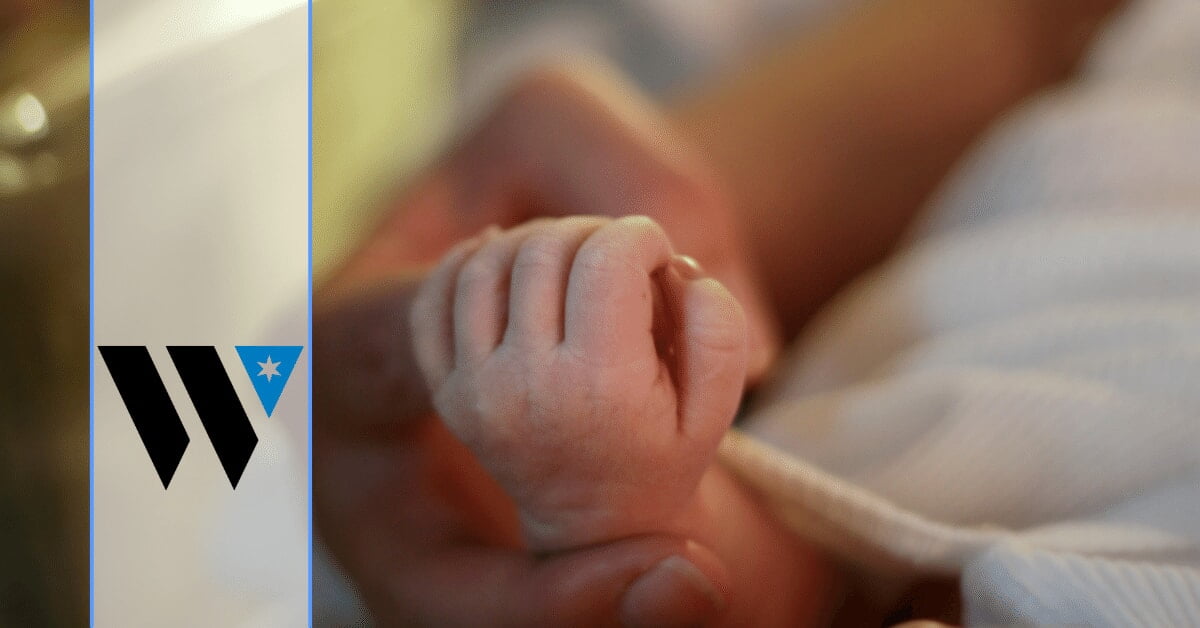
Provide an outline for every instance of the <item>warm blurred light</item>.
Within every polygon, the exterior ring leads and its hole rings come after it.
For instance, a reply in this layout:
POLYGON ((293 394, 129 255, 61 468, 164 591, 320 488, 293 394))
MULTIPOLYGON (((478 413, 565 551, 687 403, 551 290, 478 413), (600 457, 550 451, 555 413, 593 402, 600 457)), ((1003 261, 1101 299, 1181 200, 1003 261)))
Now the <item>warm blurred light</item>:
POLYGON ((37 185, 44 187, 48 187, 57 182, 61 168, 60 162, 57 156, 48 151, 44 151, 37 154, 30 163, 32 174, 36 181, 37 185))
POLYGON ((23 146, 43 138, 49 133, 49 123, 47 111, 41 99, 29 92, 23 90, 10 92, 0 100, 0 147, 14 148, 23 146))
POLYGON ((45 109, 39 99, 32 94, 25 92, 16 97, 13 107, 13 112, 16 123, 29 135, 35 135, 44 131, 47 125, 47 117, 45 109))
POLYGON ((0 152, 0 197, 16 195, 24 191, 28 183, 28 175, 24 163, 19 159, 6 153, 0 152))

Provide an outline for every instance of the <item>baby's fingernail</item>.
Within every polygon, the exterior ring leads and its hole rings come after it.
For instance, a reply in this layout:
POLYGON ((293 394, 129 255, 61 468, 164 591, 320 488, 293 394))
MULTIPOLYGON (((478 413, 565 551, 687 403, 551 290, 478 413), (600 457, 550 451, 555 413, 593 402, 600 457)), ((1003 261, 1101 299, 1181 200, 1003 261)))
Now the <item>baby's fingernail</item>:
POLYGON ((670 261, 671 266, 686 280, 692 280, 700 278, 704 276, 704 270, 695 259, 689 256, 680 254, 674 254, 670 261))
POLYGON ((477 237, 481 240, 489 240, 499 235, 502 231, 497 225, 491 224, 484 228, 477 237))
POLYGON ((693 564, 680 556, 671 556, 661 561, 644 573, 629 587, 621 601, 620 618, 624 626, 691 626, 702 625, 713 618, 726 607, 726 602, 712 582, 693 564))

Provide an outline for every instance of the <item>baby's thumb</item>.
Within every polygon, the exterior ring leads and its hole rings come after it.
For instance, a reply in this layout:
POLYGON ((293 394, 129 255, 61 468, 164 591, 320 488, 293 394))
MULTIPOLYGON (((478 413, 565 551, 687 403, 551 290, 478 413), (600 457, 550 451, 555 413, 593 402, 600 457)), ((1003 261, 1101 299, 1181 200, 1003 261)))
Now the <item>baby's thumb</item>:
POLYGON ((679 415, 683 432, 699 439, 716 441, 727 429, 738 407, 745 379, 747 344, 745 316, 739 303, 721 283, 711 278, 704 278, 696 262, 685 256, 674 256, 665 290, 676 320, 677 337, 676 344, 677 383, 679 398, 679 415))

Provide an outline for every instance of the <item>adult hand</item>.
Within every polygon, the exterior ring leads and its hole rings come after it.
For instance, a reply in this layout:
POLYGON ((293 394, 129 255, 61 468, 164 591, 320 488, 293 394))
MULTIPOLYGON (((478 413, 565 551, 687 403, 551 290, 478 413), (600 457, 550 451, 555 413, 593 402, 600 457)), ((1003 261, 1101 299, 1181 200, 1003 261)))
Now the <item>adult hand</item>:
POLYGON ((615 217, 641 213, 661 224, 679 251, 698 260, 706 274, 725 284, 745 309, 749 333, 748 381, 756 381, 766 370, 779 350, 777 323, 766 306, 763 293, 753 280, 741 233, 742 221, 725 195, 721 182, 693 149, 677 137, 664 118, 628 86, 599 66, 581 62, 534 72, 518 82, 474 131, 404 193, 366 244, 329 284, 351 284, 364 277, 392 274, 399 268, 433 264, 451 245, 493 224, 505 229, 534 217, 588 214, 615 217))
POLYGON ((688 624, 717 617, 728 590, 729 572, 710 549, 692 540, 662 536, 640 537, 547 556, 531 555, 520 542, 515 513, 508 497, 434 415, 413 358, 405 320, 420 272, 455 242, 491 224, 510 226, 536 215, 597 214, 604 215, 647 214, 659 221, 679 246, 734 291, 757 321, 758 371, 764 370, 774 351, 772 326, 748 277, 733 220, 712 177, 647 109, 593 70, 581 74, 556 69, 529 77, 511 92, 488 119, 412 188, 372 237, 318 293, 314 327, 314 508, 320 534, 381 624, 509 624, 688 624))
POLYGON ((323 305, 315 329, 314 425, 314 507, 320 534, 381 625, 607 625, 617 623, 659 625, 689 624, 718 615, 729 581, 721 562, 708 549, 688 540, 662 536, 642 537, 551 555, 533 555, 521 545, 512 502, 469 452, 428 409, 428 397, 412 358, 410 337, 400 332, 405 322, 394 313, 407 310, 416 284, 404 278, 323 305), (373 408, 345 400, 358 394, 362 400, 383 389, 390 381, 391 414, 372 415, 373 408), (338 356, 353 356, 357 363, 342 362, 338 356))

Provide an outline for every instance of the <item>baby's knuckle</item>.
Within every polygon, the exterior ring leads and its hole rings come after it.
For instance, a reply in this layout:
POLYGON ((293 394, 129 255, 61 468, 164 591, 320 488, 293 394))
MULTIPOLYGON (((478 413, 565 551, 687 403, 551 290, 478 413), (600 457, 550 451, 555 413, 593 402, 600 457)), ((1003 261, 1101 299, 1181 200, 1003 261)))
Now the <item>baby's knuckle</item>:
POLYGON ((517 256, 514 267, 542 268, 556 267, 561 264, 567 246, 561 239, 545 233, 532 235, 524 242, 517 256))
POLYGON ((628 271, 632 266, 624 252, 620 247, 611 243, 593 243, 580 249, 576 256, 573 269, 591 275, 609 275, 618 274, 628 271))
POLYGON ((491 260, 480 256, 475 256, 462 266, 457 279, 458 285, 469 287, 491 282, 496 275, 495 269, 491 260))
POLYGON ((612 217, 599 215, 572 215, 558 219, 559 223, 568 230, 579 228, 601 228, 615 221, 612 217))
POLYGON ((547 228, 552 226, 561 219, 551 216, 539 216, 527 220, 516 229, 526 234, 532 235, 544 232, 547 228))
POLYGON ((610 264, 610 260, 611 254, 602 247, 593 244, 589 244, 579 250, 573 264, 575 269, 582 271, 587 271, 591 272, 603 270, 610 264))
POLYGON ((667 238, 666 232, 659 223, 652 218, 645 215, 632 215, 620 218, 615 226, 629 231, 634 237, 656 241, 665 241, 667 238))

